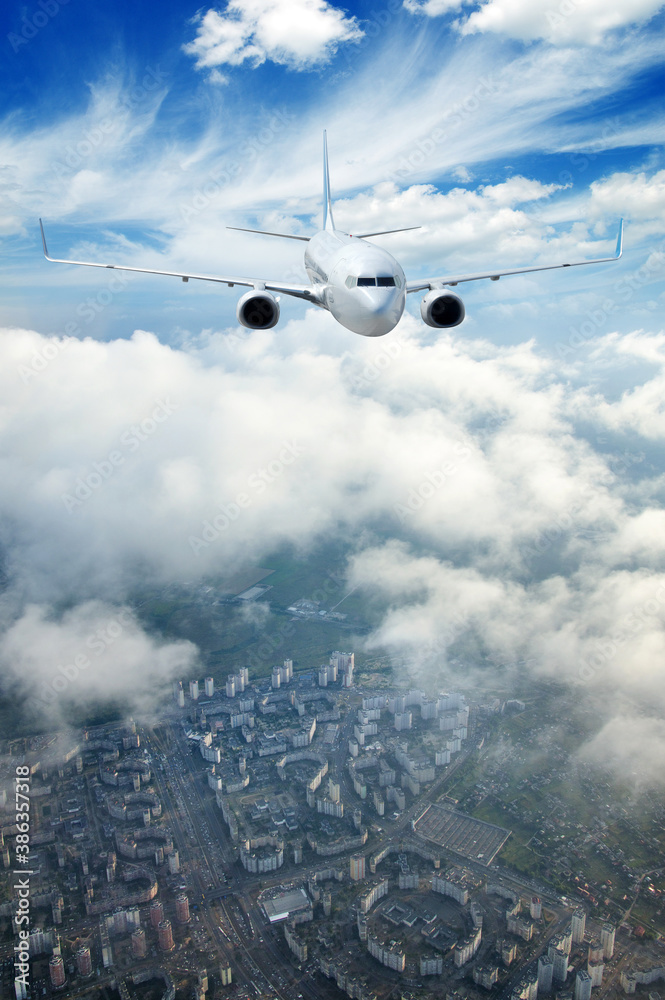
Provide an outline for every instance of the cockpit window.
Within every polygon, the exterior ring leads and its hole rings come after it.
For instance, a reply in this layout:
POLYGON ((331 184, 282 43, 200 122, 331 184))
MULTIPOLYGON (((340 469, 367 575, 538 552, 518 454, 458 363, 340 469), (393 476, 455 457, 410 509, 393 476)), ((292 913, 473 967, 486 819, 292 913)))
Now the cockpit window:
MULTIPOLYGON (((377 277, 357 277, 357 285, 365 287, 394 287, 397 283, 399 288, 399 279, 397 279, 393 276, 381 276, 377 277)), ((349 288, 354 286, 349 284, 350 278, 347 278, 346 282, 349 288)))
POLYGON ((356 287, 356 277, 352 275, 348 275, 346 279, 345 283, 348 288, 351 288, 356 287))

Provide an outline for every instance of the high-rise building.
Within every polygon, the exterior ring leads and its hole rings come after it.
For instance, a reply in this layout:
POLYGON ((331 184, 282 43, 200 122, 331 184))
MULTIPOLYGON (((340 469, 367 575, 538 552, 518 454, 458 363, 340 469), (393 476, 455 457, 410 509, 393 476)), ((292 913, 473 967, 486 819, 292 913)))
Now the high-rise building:
POLYGON ((542 903, 539 897, 533 896, 530 903, 530 915, 533 920, 537 920, 541 919, 542 915, 542 903))
POLYGON ((171 854, 169 854, 168 859, 168 866, 170 874, 175 874, 179 872, 180 867, 179 858, 179 854, 177 850, 173 850, 171 854))
POLYGON ((124 934, 127 928, 126 921, 126 914, 125 910, 121 908, 117 908, 114 912, 113 917, 113 930, 115 934, 124 934))
POLYGON ((172 926, 170 920, 166 919, 160 922, 158 929, 159 946, 162 951, 167 952, 173 950, 174 946, 172 931, 172 926))
POLYGON ((575 983, 574 1000, 591 1000, 592 980, 588 972, 584 970, 580 970, 577 974, 575 983))
POLYGON ((360 880, 365 878, 365 855, 357 855, 350 858, 350 876, 352 880, 360 880))
POLYGON ((199 684, 198 680, 190 680, 189 685, 190 696, 194 701, 198 700, 199 696, 199 684))
POLYGON ((609 924, 604 924, 601 928, 601 945, 603 949, 603 956, 606 960, 613 958, 615 943, 615 929, 613 925, 609 924))
POLYGON ((214 677, 205 677, 205 695, 209 698, 213 697, 214 693, 214 677))
POLYGON ((394 718, 394 728, 398 731, 410 730, 412 727, 412 713, 409 709, 402 712, 396 712, 394 718))
POLYGON ((220 964, 220 976, 222 985, 230 985, 232 982, 232 974, 231 967, 227 965, 220 964))
POLYGON ((572 939, 573 943, 578 944, 582 943, 584 939, 585 931, 586 913, 582 908, 578 908, 573 914, 571 919, 572 935, 572 939))
POLYGON ((335 667, 336 674, 341 674, 342 684, 343 687, 351 687, 353 683, 354 663, 354 654, 336 651, 331 654, 330 664, 335 667))
POLYGON ((592 987, 601 986, 604 972, 604 963, 602 962, 588 962, 587 970, 592 980, 592 987))
POLYGON ((59 955, 53 955, 49 961, 49 973, 52 986, 56 989, 58 989, 64 986, 66 979, 63 958, 59 955))
POLYGON ((144 958, 147 953, 147 947, 145 931, 139 927, 134 932, 132 935, 132 955, 136 958, 144 958))
POLYGON ((187 895, 185 893, 181 893, 176 896, 175 902, 176 918, 179 923, 186 923, 190 920, 189 904, 187 895))
POLYGON ((548 955, 544 954, 539 957, 538 964, 538 989, 542 992, 548 992, 552 989, 553 973, 553 961, 548 955))
POLYGON ((559 982, 565 982, 568 972, 568 963, 569 957, 567 953, 560 948, 556 948, 552 956, 553 964, 553 978, 559 982))
POLYGON ((81 946, 76 952, 75 956, 77 971, 80 976, 88 976, 92 974, 92 964, 90 948, 87 946, 81 946))
POLYGON ((150 912, 150 920, 153 928, 158 928, 160 923, 164 920, 164 915, 163 906, 160 900, 155 900, 151 903, 150 912))

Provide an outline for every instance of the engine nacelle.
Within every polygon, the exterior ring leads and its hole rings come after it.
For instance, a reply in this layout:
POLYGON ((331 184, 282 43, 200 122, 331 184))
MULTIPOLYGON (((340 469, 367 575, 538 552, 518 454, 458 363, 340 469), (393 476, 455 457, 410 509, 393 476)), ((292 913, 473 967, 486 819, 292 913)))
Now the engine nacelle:
POLYGON ((280 316, 280 309, 278 301, 269 293, 264 291, 259 292, 252 290, 244 294, 239 301, 237 307, 237 318, 241 325, 250 329, 270 329, 276 325, 280 316))
POLYGON ((456 294, 446 291, 430 290, 421 302, 421 315, 423 320, 428 326, 438 328, 452 328, 462 323, 465 317, 465 308, 462 300, 456 294))

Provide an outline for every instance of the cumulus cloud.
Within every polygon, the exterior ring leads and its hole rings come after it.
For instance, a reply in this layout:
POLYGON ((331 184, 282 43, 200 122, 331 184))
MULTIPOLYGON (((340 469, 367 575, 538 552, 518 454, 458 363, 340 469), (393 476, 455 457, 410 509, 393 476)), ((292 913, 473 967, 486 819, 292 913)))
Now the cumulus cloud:
MULTIPOLYGON (((212 8, 196 17, 197 31, 196 38, 184 46, 184 51, 195 58, 197 69, 225 66, 237 66, 248 60, 255 67, 268 60, 302 71, 327 62, 342 43, 358 41, 364 35, 356 18, 346 16, 344 12, 323 0, 230 0, 223 14, 212 8)), ((223 82, 218 73, 215 82, 223 82)))
MULTIPOLYGON (((630 25, 647 23, 662 7, 662 0, 639 0, 635 3, 625 1, 608 6, 603 0, 562 0, 558 4, 547 0, 485 0, 478 9, 459 20, 458 26, 462 33, 490 32, 504 35, 527 42, 544 40, 555 45, 599 45, 609 31, 630 25)), ((407 10, 433 17, 452 11, 459 10, 464 6, 461 0, 405 0, 404 5, 407 10)))

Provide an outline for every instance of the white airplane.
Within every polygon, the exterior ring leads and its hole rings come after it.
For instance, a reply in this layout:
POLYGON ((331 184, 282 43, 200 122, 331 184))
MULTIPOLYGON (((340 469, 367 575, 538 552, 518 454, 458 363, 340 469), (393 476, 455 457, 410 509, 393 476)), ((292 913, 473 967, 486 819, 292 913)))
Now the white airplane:
POLYGON ((324 132, 323 158, 324 162, 323 229, 311 237, 229 227, 241 231, 304 241, 308 243, 304 256, 304 266, 310 280, 309 285, 255 278, 191 274, 92 262, 55 259, 49 256, 42 221, 39 219, 45 258, 53 262, 180 277, 184 282, 194 279, 250 287, 237 304, 237 319, 245 328, 261 330, 273 328, 280 318, 279 300, 273 293, 294 296, 328 310, 341 325, 358 334, 368 337, 382 336, 394 329, 403 315, 407 293, 427 291, 421 303, 421 317, 426 324, 437 329, 448 329, 459 325, 465 319, 465 307, 460 297, 446 289, 464 282, 485 279, 496 281, 502 276, 612 261, 621 258, 623 223, 621 219, 614 256, 552 265, 523 267, 506 270, 495 269, 473 274, 447 275, 408 281, 399 263, 389 252, 366 242, 366 238, 409 230, 402 229, 351 235, 337 229, 333 222, 329 177, 326 133, 324 132))

